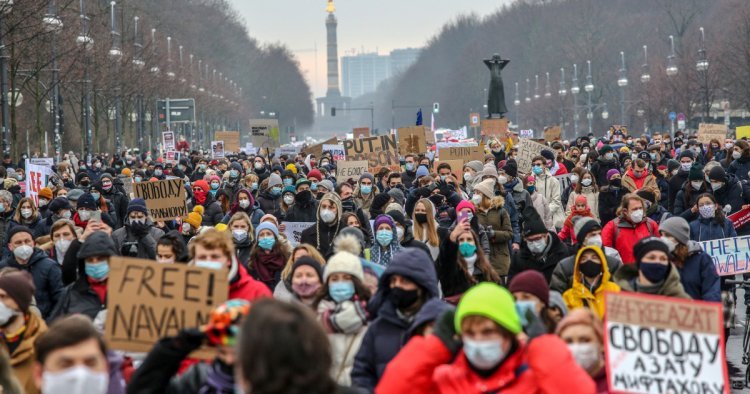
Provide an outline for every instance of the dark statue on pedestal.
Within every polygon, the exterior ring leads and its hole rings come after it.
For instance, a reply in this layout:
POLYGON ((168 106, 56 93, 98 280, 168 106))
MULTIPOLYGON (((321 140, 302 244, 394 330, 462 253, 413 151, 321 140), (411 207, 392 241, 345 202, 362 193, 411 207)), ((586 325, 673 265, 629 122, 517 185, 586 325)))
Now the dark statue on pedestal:
POLYGON ((504 87, 502 79, 501 72, 510 61, 506 59, 501 59, 500 54, 494 54, 491 59, 485 59, 484 62, 486 66, 490 69, 491 78, 488 93, 487 109, 488 111, 488 119, 498 118, 502 118, 504 114, 508 112, 505 102, 504 87))

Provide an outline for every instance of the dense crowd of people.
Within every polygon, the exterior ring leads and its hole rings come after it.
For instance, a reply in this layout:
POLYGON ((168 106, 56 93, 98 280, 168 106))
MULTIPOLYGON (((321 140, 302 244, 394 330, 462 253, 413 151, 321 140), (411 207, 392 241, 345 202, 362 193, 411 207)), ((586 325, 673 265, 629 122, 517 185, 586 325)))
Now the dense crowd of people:
POLYGON ((53 174, 35 198, 25 197, 25 163, 5 157, 0 168, 0 258, 0 385, 5 393, 407 393, 608 393, 603 340, 604 294, 610 292, 631 292, 724 303, 726 331, 734 324, 735 296, 698 242, 748 234, 748 228, 735 228, 728 216, 750 205, 750 143, 741 139, 711 140, 707 145, 684 133, 635 137, 612 128, 603 139, 584 135, 573 141, 554 141, 523 169, 512 145, 489 139, 483 161, 473 160, 456 169, 429 154, 404 154, 400 171, 386 168, 337 183, 336 162, 330 152, 314 155, 239 154, 216 160, 197 151, 185 153, 172 164, 150 153, 125 152, 97 155, 88 163, 70 153, 52 167, 53 174), (135 257, 163 264, 183 264, 228 271, 229 301, 215 309, 207 326, 186 328, 177 335, 161 339, 148 354, 131 354, 108 348, 101 335, 106 316, 110 261, 114 256, 135 257), (144 200, 130 196, 130 184, 173 178, 184 180, 188 217, 154 221, 144 200), (195 362, 189 354, 205 344, 217 349, 211 362, 195 362), (287 234, 288 223, 309 223, 296 240, 287 234))

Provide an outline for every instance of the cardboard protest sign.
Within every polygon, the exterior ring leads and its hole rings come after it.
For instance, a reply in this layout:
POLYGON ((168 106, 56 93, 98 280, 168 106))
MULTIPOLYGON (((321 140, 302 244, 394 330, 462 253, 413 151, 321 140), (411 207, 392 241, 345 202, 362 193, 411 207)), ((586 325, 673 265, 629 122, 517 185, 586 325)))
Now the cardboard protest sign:
POLYGON ((26 166, 25 196, 33 199, 37 207, 40 200, 38 194, 41 189, 47 186, 48 180, 53 173, 50 167, 39 165, 30 164, 27 159, 26 166))
POLYGON ((236 153, 240 153, 240 133, 237 131, 216 131, 215 136, 216 140, 224 141, 224 148, 225 152, 236 153))
POLYGON ((545 141, 549 142, 557 140, 559 140, 561 135, 561 130, 560 126, 552 126, 544 129, 543 136, 545 141))
POLYGON ((505 141, 507 139, 508 127, 508 120, 503 118, 498 119, 481 119, 481 136, 493 136, 500 139, 501 141, 505 141))
MULTIPOLYGON (((457 180, 459 184, 463 182, 463 167, 464 163, 463 160, 440 160, 438 164, 441 163, 445 163, 449 164, 451 169, 451 173, 457 180)), ((437 163, 435 166, 435 171, 437 171, 437 163)))
POLYGON ((604 337, 607 375, 610 392, 625 393, 673 393, 686 391, 721 393, 730 393, 725 353, 722 308, 721 303, 690 300, 628 292, 605 293, 606 308, 604 337))
POLYGON ((398 128, 398 144, 401 156, 411 153, 418 154, 424 154, 427 150, 426 144, 427 145, 425 136, 426 132, 424 126, 416 126, 412 127, 408 127, 398 128))
POLYGON ((358 127, 353 129, 353 138, 358 139, 356 138, 361 138, 370 137, 371 135, 370 128, 368 127, 358 127))
POLYGON ((173 131, 166 131, 162 132, 162 147, 163 151, 175 151, 176 147, 175 136, 173 131))
MULTIPOLYGON (((226 269, 215 270, 180 264, 160 264, 154 261, 119 257, 111 257, 109 261, 110 269, 108 280, 107 305, 107 313, 104 336, 109 346, 117 350, 137 352, 148 352, 159 339, 168 336, 176 336, 183 328, 197 328, 208 323, 211 310, 228 299, 228 274, 226 269)), ((215 352, 206 349, 191 354, 192 357, 205 358, 213 358, 215 352)))
POLYGON ((226 157, 225 156, 224 141, 211 141, 211 144, 212 158, 217 159, 226 157))
POLYGON ((439 148, 438 155, 441 161, 452 160, 460 160, 464 163, 475 160, 484 162, 484 149, 480 146, 467 146, 463 147, 443 147, 439 148))
POLYGON ((168 151, 164 153, 165 161, 167 163, 175 165, 179 162, 180 156, 180 152, 172 151, 168 151))
POLYGON ((186 204, 186 192, 184 188, 184 180, 176 178, 150 182, 142 182, 134 184, 134 194, 136 198, 141 198, 145 200, 149 214, 154 221, 165 220, 174 220, 176 217, 187 218, 188 212, 186 204))
POLYGON ((543 150, 555 151, 551 148, 529 139, 520 139, 517 148, 517 154, 515 158, 519 172, 526 174, 530 172, 533 158, 540 155, 543 150))
POLYGON ((744 209, 727 216, 727 218, 731 220, 735 229, 738 229, 742 227, 750 221, 750 208, 744 209))
POLYGON ((306 229, 316 224, 313 222, 284 222, 285 229, 284 234, 292 246, 295 247, 300 244, 301 238, 301 233, 306 229))
POLYGON ((726 137, 728 129, 727 125, 721 124, 716 124, 700 123, 697 135, 697 139, 704 144, 709 144, 711 139, 717 139, 721 144, 726 137))
POLYGON ((331 153, 333 160, 337 162, 345 160, 345 153, 343 145, 339 144, 323 145, 323 152, 328 151, 331 153))
POLYGON ((338 141, 336 137, 333 137, 329 139, 320 143, 309 146, 304 149, 304 154, 306 155, 310 154, 316 157, 321 157, 323 150, 323 145, 331 145, 338 144, 338 141))
POLYGON ((367 171, 369 163, 365 159, 360 161, 342 161, 336 163, 336 177, 337 183, 344 182, 352 178, 354 181, 358 181, 362 174, 367 171))
POLYGON ((750 272, 750 236, 740 236, 700 242, 704 252, 710 256, 719 276, 732 276, 736 274, 750 272))
POLYGON ((347 140, 343 142, 347 159, 352 161, 363 160, 368 160, 368 171, 374 174, 385 166, 395 171, 400 171, 400 166, 398 154, 398 147, 395 135, 381 135, 383 136, 368 137, 359 139, 347 140))

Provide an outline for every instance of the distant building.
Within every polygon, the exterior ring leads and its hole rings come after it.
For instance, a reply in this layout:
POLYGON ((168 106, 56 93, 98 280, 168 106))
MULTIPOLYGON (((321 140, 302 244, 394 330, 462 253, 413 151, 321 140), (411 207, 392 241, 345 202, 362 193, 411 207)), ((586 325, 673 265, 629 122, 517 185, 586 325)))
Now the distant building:
POLYGON ((388 55, 380 55, 376 53, 368 53, 351 56, 345 56, 341 58, 342 66, 342 92, 344 96, 351 97, 357 97, 375 91, 381 82, 404 71, 415 62, 419 53, 420 49, 411 48, 394 50, 388 55))

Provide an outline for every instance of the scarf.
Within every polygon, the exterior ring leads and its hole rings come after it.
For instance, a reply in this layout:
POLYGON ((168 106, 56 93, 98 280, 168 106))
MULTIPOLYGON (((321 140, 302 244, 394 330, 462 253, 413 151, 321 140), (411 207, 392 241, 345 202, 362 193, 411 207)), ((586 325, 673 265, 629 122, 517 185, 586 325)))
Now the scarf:
POLYGON ((204 191, 200 192, 194 192, 196 191, 193 192, 195 201, 198 204, 203 205, 206 200, 207 196, 207 192, 204 191))
POLYGON ((346 300, 340 303, 325 299, 321 301, 318 307, 318 313, 325 328, 328 333, 334 333, 351 334, 356 333, 368 322, 368 317, 366 309, 367 303, 363 301, 355 294, 351 300, 346 300))
POLYGON ((206 376, 206 380, 203 386, 198 391, 199 394, 210 394, 214 393, 229 394, 234 393, 234 382, 232 368, 223 364, 220 360, 215 360, 209 367, 206 376))
POLYGON ((587 206, 585 210, 583 211, 576 210, 572 210, 570 215, 565 219, 564 226, 568 226, 572 228, 573 226, 573 218, 577 216, 584 217, 588 217, 595 218, 591 211, 590 207, 587 206))
POLYGON ((390 264, 392 256, 397 252, 401 250, 401 246, 396 238, 394 233, 394 239, 383 252, 380 245, 377 241, 371 249, 371 261, 376 264, 386 267, 390 264))
POLYGON ((272 284, 275 280, 275 275, 283 269, 285 265, 285 261, 281 255, 273 251, 270 253, 265 253, 264 251, 260 251, 257 255, 253 267, 258 276, 258 279, 266 284, 272 284))

